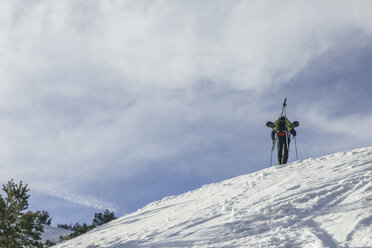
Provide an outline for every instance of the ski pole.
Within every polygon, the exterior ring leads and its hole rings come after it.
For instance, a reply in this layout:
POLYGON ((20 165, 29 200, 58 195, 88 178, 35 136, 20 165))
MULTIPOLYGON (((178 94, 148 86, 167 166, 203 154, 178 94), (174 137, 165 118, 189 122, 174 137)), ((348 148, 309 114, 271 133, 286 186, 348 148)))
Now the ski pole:
MULTIPOLYGON (((271 149, 271 155, 270 164, 270 168, 272 165, 272 159, 273 153, 273 149, 271 149)), ((274 143, 273 141, 273 145, 274 147, 274 143)))
POLYGON ((296 140, 296 136, 294 136, 295 145, 296 155, 296 160, 298 160, 298 156, 297 147, 296 140))
POLYGON ((275 148, 276 140, 277 138, 275 133, 275 139, 273 140, 271 152, 270 167, 272 166, 272 162, 273 152, 275 148))

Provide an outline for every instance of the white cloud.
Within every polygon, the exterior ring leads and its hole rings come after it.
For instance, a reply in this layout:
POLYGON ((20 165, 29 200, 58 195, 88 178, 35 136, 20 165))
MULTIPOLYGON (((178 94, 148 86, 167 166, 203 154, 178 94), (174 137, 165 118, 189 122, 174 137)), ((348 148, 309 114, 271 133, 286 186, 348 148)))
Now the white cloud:
MULTIPOLYGON (((312 59, 321 54, 336 42, 335 36, 346 29, 357 27, 371 33, 371 3, 364 1, 322 1, 309 3, 300 1, 294 3, 290 1, 273 2, 269 1, 213 1, 203 4, 198 1, 97 1, 88 5, 81 1, 67 1, 56 3, 42 1, 23 8, 9 2, 3 31, 9 35, 2 42, 6 57, 5 64, 9 70, 9 60, 26 72, 26 76, 41 74, 52 74, 59 70, 65 70, 68 75, 73 70, 87 64, 91 64, 97 67, 108 67, 111 72, 120 74, 121 82, 115 82, 115 88, 119 84, 127 88, 146 88, 150 87, 181 88, 196 84, 200 80, 205 79, 243 89, 264 89, 274 83, 283 83, 290 79, 312 59)), ((89 87, 93 82, 78 82, 89 87)), ((104 82, 109 85, 114 82, 104 82)))
POLYGON ((372 120, 372 114, 360 114, 360 113, 337 116, 330 116, 329 111, 322 106, 318 106, 315 104, 302 113, 304 114, 302 116, 304 122, 308 124, 310 129, 316 129, 320 133, 331 135, 337 135, 343 137, 344 140, 353 140, 349 143, 358 143, 367 145, 372 138, 372 132, 369 131, 372 120))
MULTIPOLYGON (((0 167, 2 180, 17 177, 34 182, 45 180, 49 183, 56 181, 70 183, 72 188, 82 182, 93 180, 97 174, 110 169, 129 177, 137 173, 151 161, 171 160, 182 154, 211 146, 224 136, 234 135, 228 132, 240 123, 249 124, 247 131, 255 125, 255 120, 265 116, 261 111, 263 102, 254 102, 268 90, 285 84, 310 62, 340 42, 338 38, 354 28, 370 34, 372 29, 372 3, 368 1, 237 1, 98 1, 72 1, 27 1, 2 1, 0 12, 0 92, 0 167), (259 92, 253 99, 251 92, 259 92)), ((78 195, 53 192, 51 194, 77 202, 78 195)), ((90 199, 81 201, 83 205, 100 206, 90 199)))
POLYGON ((50 196, 61 198, 68 201, 87 207, 93 208, 101 210, 105 210, 107 209, 111 211, 116 211, 118 210, 118 206, 114 204, 103 201, 91 196, 83 195, 79 193, 67 192, 69 191, 58 189, 58 190, 50 188, 55 186, 39 185, 31 185, 33 189, 40 192, 50 196))

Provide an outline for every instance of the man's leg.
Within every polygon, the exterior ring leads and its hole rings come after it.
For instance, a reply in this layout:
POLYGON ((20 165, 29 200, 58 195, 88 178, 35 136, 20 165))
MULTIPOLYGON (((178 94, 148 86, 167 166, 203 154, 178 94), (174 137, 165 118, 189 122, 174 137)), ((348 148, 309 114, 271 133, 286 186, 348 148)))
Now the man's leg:
POLYGON ((288 148, 286 143, 285 142, 284 147, 284 151, 283 160, 283 164, 286 164, 288 160, 288 154, 290 141, 288 138, 288 148))
POLYGON ((278 159, 278 164, 282 164, 284 162, 282 161, 283 155, 282 157, 283 151, 283 147, 284 143, 278 140, 277 143, 278 159))

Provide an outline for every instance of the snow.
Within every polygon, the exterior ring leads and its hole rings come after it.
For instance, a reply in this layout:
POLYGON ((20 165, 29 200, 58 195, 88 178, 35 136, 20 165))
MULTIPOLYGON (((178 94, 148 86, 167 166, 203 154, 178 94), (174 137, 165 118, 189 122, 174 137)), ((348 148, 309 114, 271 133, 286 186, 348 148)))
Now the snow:
POLYGON ((65 229, 51 226, 47 225, 43 225, 44 227, 44 232, 42 236, 42 242, 44 243, 48 240, 56 242, 58 242, 61 235, 65 235, 71 233, 72 231, 65 229))
POLYGON ((94 229, 88 233, 69 241, 57 245, 54 247, 110 247, 115 248, 124 247, 157 247, 161 248, 174 247, 328 247, 372 247, 372 146, 346 152, 342 152, 314 159, 309 159, 280 166, 275 166, 250 174, 241 176, 210 185, 206 185, 199 189, 177 196, 171 196, 150 204, 140 210, 94 229))

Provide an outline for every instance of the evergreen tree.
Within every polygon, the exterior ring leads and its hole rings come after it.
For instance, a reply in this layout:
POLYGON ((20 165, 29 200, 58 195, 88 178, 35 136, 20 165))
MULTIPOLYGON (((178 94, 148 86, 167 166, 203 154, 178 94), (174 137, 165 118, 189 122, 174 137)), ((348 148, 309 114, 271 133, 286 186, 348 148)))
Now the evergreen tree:
POLYGON ((57 227, 60 228, 61 228, 69 230, 73 230, 73 225, 71 224, 67 225, 69 224, 57 224, 57 227))
POLYGON ((114 213, 115 212, 109 212, 111 211, 107 210, 103 213, 95 213, 95 216, 93 220, 93 226, 95 227, 109 222, 117 218, 114 213))
POLYGON ((73 232, 74 231, 70 236, 72 238, 79 236, 89 231, 94 228, 92 225, 88 225, 85 223, 84 222, 81 226, 79 223, 76 223, 72 228, 73 232))
POLYGON ((48 211, 43 211, 45 210, 41 211, 38 218, 41 224, 49 225, 49 226, 51 225, 51 221, 52 219, 48 217, 50 217, 48 211))
POLYGON ((43 231, 43 227, 38 219, 40 212, 38 211, 34 212, 26 211, 28 207, 28 200, 30 196, 28 194, 27 184, 23 185, 22 180, 17 186, 12 179, 5 185, 3 185, 3 190, 6 194, 5 198, 0 194, 0 247, 5 248, 41 247, 43 247, 41 241, 41 235, 43 231))
POLYGON ((74 238, 83 234, 89 231, 98 226, 109 222, 117 218, 114 213, 115 212, 109 212, 111 211, 107 210, 103 213, 95 213, 95 216, 91 225, 87 225, 86 223, 81 224, 77 223, 73 225, 74 224, 58 224, 57 227, 67 229, 73 231, 72 233, 60 237, 60 241, 68 240, 74 238))

